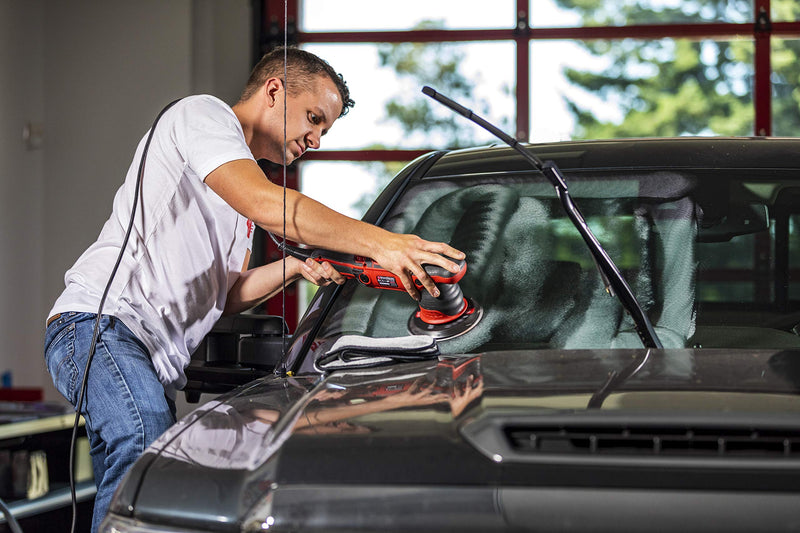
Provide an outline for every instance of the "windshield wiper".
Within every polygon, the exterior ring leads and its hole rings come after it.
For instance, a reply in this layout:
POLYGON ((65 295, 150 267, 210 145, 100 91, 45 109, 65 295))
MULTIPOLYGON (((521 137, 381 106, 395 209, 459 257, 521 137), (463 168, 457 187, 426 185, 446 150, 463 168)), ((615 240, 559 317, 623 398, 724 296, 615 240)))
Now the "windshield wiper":
POLYGON ((423 93, 475 123, 485 129, 517 151, 550 181, 567 215, 586 243, 591 253, 607 291, 612 296, 616 296, 634 321, 636 332, 646 348, 659 348, 663 347, 649 319, 639 304, 632 291, 614 262, 591 231, 568 191, 566 181, 554 161, 542 161, 523 147, 521 143, 473 112, 427 86, 422 89, 423 93))
POLYGON ((600 409, 608 396, 618 389, 626 382, 634 376, 645 366, 649 359, 651 354, 650 348, 642 356, 640 356, 641 351, 634 355, 634 361, 620 371, 614 370, 610 372, 607 379, 603 384, 591 397, 587 405, 588 409, 600 409))

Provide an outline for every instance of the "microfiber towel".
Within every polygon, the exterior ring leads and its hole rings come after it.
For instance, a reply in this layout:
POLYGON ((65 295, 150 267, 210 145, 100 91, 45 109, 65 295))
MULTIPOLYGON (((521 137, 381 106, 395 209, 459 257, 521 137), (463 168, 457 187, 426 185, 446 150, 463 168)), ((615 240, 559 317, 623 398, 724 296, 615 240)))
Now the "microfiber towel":
POLYGON ((321 370, 327 371, 346 368, 363 368, 379 366, 397 362, 417 361, 435 358, 440 354, 439 349, 435 339, 425 335, 416 335, 401 337, 378 338, 355 335, 346 335, 339 338, 328 352, 316 361, 316 366, 321 370))

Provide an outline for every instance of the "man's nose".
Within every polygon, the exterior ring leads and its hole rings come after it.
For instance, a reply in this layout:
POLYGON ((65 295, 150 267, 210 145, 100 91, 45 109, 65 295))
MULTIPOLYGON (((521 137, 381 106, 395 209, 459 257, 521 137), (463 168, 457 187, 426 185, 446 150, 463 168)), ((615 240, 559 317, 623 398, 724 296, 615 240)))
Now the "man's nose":
POLYGON ((316 129, 312 129, 306 137, 306 143, 308 148, 315 149, 319 149, 321 142, 321 132, 317 131, 316 129))

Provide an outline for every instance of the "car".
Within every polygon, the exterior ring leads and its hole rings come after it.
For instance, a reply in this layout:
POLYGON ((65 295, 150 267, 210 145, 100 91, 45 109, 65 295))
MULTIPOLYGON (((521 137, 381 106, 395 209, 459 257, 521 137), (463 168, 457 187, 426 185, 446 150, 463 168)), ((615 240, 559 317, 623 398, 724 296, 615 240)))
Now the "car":
POLYGON ((487 146, 430 152, 407 165, 378 197, 363 219, 391 230, 449 243, 467 254, 459 276, 438 275, 446 306, 426 296, 420 303, 375 281, 383 273, 366 258, 335 258, 357 263, 352 280, 319 289, 293 335, 286 334, 280 318, 242 315, 218 324, 188 369, 189 390, 220 393, 188 414, 147 449, 117 490, 103 532, 185 532, 672 531, 796 531, 800 526, 800 139, 685 137, 666 139, 629 139, 487 146), (533 155, 558 173, 547 176, 520 152, 533 155))

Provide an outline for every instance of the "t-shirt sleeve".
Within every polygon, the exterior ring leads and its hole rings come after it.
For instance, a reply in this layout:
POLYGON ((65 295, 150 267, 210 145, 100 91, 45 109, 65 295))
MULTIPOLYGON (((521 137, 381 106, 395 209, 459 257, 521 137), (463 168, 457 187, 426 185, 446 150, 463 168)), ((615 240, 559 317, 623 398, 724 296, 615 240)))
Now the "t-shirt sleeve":
POLYGON ((231 110, 221 101, 211 97, 190 97, 176 109, 177 115, 174 126, 175 140, 179 151, 192 172, 204 180, 214 170, 227 162, 243 159, 255 160, 246 143, 238 120, 231 110))

